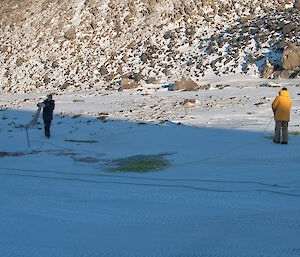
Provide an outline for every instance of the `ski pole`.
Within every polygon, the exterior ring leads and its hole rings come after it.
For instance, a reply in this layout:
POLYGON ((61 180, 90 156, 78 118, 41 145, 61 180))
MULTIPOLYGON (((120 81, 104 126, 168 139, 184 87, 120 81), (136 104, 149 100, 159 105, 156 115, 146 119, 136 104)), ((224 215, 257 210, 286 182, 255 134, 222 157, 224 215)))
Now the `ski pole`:
POLYGON ((267 129, 271 123, 273 119, 273 116, 270 120, 270 121, 264 130, 263 135, 264 135, 267 129))
POLYGON ((30 144, 28 132, 28 128, 26 126, 25 130, 26 129, 27 140, 28 146, 30 149, 30 144))

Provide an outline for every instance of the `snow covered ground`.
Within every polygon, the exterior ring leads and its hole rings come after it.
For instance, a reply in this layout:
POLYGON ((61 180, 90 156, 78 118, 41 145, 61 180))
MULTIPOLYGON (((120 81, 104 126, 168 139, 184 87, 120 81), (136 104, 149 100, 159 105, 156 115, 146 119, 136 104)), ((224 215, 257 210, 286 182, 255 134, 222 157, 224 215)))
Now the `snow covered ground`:
POLYGON ((55 95, 56 109, 50 139, 44 137, 42 119, 36 128, 28 130, 30 148, 27 141, 26 132, 22 126, 28 123, 36 110, 36 105, 45 95, 30 94, 24 95, 0 95, 0 128, 1 144, 0 153, 0 257, 77 257, 118 256, 192 257, 196 256, 237 257, 300 256, 300 160, 299 155, 300 137, 296 135, 300 130, 299 80, 282 81, 280 85, 288 87, 293 103, 291 115, 289 145, 274 145, 271 139, 274 127, 270 105, 280 89, 275 83, 261 86, 269 81, 239 76, 221 78, 209 78, 202 83, 211 83, 211 90, 183 92, 168 91, 160 85, 153 85, 139 90, 118 92, 107 91, 68 93, 55 95), (136 157, 158 156, 172 164, 164 170, 146 173, 110 171, 119 161, 136 157), (186 99, 195 99, 195 103, 183 104, 186 99))

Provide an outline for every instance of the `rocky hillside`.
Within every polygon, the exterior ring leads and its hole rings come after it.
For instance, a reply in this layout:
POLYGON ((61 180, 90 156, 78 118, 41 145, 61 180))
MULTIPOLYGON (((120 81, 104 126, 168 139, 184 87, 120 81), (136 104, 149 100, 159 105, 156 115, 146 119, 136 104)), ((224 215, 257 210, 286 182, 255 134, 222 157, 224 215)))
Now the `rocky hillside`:
POLYGON ((0 0, 0 10, 1 24, 0 31, 0 78, 0 91, 5 92, 21 92, 40 91, 57 89, 61 90, 112 89, 137 87, 146 83, 172 83, 183 78, 191 78, 198 83, 203 76, 212 73, 218 74, 242 73, 267 78, 299 78, 300 55, 299 44, 300 4, 292 0, 246 0, 242 1, 230 0, 67 0, 0 0))

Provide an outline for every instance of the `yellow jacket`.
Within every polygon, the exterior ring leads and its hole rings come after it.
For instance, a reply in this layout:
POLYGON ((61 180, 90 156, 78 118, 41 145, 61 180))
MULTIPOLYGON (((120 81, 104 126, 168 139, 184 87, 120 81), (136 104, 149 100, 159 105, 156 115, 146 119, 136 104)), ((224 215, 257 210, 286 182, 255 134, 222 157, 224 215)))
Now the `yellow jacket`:
POLYGON ((292 104, 291 98, 289 96, 289 92, 286 90, 283 90, 279 91, 279 96, 276 97, 272 104, 272 109, 274 113, 274 118, 277 122, 277 120, 284 121, 290 121, 290 111, 292 104))

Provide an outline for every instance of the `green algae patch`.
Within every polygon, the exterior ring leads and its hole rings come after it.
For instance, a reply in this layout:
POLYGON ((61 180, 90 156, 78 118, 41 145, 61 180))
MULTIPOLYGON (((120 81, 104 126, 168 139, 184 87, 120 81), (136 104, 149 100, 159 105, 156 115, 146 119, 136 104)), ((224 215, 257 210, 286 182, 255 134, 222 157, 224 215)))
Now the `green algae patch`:
POLYGON ((300 132, 298 131, 292 131, 287 134, 293 135, 300 136, 300 132))
POLYGON ((170 161, 163 158, 164 154, 160 155, 154 155, 148 156, 142 155, 138 155, 126 158, 115 160, 112 162, 117 166, 108 170, 110 172, 131 172, 144 173, 161 171, 166 169, 171 166, 171 162, 170 161))
POLYGON ((264 138, 272 140, 274 137, 275 136, 264 136, 264 138))

